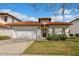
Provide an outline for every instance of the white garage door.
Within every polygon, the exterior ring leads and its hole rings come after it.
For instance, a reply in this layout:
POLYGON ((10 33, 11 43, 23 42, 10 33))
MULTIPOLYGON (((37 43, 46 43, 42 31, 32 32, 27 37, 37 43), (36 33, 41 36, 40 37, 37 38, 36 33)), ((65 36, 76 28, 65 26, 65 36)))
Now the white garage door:
POLYGON ((36 37, 36 31, 15 31, 16 37, 17 38, 24 38, 31 39, 35 39, 36 37))
POLYGON ((14 27, 13 28, 13 29, 15 33, 16 38, 25 38, 30 39, 34 39, 38 36, 36 36, 37 28, 39 27, 33 26, 16 26, 14 27))

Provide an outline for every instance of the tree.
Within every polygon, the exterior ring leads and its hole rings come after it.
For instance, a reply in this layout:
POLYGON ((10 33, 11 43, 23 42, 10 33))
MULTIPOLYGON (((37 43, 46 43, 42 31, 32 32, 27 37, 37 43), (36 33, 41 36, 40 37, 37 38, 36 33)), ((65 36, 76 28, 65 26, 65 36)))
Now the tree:
POLYGON ((65 21, 65 15, 64 17, 65 13, 65 6, 69 5, 69 3, 62 3, 60 9, 61 7, 62 13, 63 21, 65 21))

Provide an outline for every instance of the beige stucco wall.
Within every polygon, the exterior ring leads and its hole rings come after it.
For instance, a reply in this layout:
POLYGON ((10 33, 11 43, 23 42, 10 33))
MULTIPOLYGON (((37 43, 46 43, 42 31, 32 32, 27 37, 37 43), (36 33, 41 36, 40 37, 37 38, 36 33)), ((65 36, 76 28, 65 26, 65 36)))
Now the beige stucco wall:
POLYGON ((12 38, 20 38, 33 39, 40 39, 41 37, 41 30, 37 28, 39 27, 37 26, 14 26, 16 27, 12 27, 12 29, 7 28, 3 27, 0 27, 0 36, 8 36, 12 38))
POLYGON ((13 37, 13 30, 9 30, 9 29, 4 27, 0 27, 0 36, 8 36, 13 37))
MULTIPOLYGON (((5 36, 3 35, 10 36, 12 38, 20 38, 33 39, 41 39, 42 37, 41 33, 41 29, 38 29, 38 26, 13 26, 12 29, 6 28, 4 27, 0 27, 0 36, 5 36)), ((54 26, 49 26, 48 31, 49 34, 52 34, 52 28, 60 28, 58 29, 57 30, 58 33, 60 31, 59 29, 63 27, 61 26, 56 26, 58 27, 54 26), (59 31, 58 31, 58 30, 59 30, 59 31)), ((69 28, 68 27, 65 31, 66 35, 69 36, 69 31, 68 33, 69 28)))
POLYGON ((73 25, 70 26, 70 33, 76 35, 74 34, 79 34, 79 21, 78 20, 73 22, 72 21, 73 25))
POLYGON ((69 38, 69 26, 49 26, 49 30, 48 30, 50 35, 51 33, 52 35, 52 28, 55 29, 55 34, 62 34, 62 28, 65 28, 65 33, 69 38))
POLYGON ((13 29, 15 33, 15 37, 13 38, 25 38, 29 39, 29 38, 33 39, 37 39, 41 37, 41 32, 38 28, 38 26, 16 26, 11 28, 13 29))

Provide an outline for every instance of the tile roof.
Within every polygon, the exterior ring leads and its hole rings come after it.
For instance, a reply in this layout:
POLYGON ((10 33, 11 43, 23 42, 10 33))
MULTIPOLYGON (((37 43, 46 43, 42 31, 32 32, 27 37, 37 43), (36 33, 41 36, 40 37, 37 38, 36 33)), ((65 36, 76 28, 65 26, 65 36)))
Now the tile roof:
POLYGON ((40 26, 42 24, 38 22, 29 21, 25 22, 27 21, 23 22, 19 22, 9 23, 5 25, 14 26, 22 26, 20 25, 25 26, 25 25, 28 26, 40 26))
POLYGON ((0 23, 0 27, 8 27, 10 26, 0 23))
POLYGON ((49 22, 48 25, 72 25, 72 23, 70 22, 49 22))
MULTIPOLYGON (((14 26, 40 26, 45 24, 37 22, 29 21, 25 21, 27 22, 19 22, 9 23, 5 25, 14 26)), ((49 22, 45 25, 72 25, 72 23, 70 22, 49 22)))

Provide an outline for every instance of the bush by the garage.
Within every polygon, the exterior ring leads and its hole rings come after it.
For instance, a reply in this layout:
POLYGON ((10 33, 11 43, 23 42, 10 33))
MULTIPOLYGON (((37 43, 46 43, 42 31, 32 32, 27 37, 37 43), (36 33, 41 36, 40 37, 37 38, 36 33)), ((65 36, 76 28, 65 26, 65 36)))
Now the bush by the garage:
POLYGON ((0 36, 0 40, 4 40, 9 39, 11 38, 8 36, 0 36))
POLYGON ((58 34, 51 35, 49 34, 47 38, 47 40, 52 40, 56 41, 61 40, 63 41, 67 39, 68 37, 67 36, 63 34, 62 36, 62 34, 56 35, 58 34))

